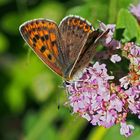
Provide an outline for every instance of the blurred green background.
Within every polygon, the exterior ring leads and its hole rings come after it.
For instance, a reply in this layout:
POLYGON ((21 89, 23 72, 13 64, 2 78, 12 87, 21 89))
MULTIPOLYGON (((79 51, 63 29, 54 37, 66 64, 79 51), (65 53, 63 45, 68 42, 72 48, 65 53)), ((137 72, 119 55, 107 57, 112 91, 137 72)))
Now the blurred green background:
MULTIPOLYGON (((108 23, 117 23, 118 15, 122 8, 128 10, 130 3, 136 4, 139 0, 51 0, 0 0, 0 127, 0 140, 71 140, 125 140, 125 138, 119 134, 119 126, 115 126, 109 129, 105 129, 101 127, 95 127, 90 124, 84 119, 79 118, 78 116, 72 114, 70 108, 65 107, 64 104, 67 100, 67 95, 65 91, 62 87, 62 83, 61 78, 56 75, 41 62, 37 57, 29 48, 22 39, 18 29, 23 22, 36 18, 45 18, 55 20, 58 24, 64 16, 71 14, 79 15, 90 21, 94 27, 98 27, 98 20, 100 20, 107 24, 108 23)), ((134 124, 135 128, 134 133, 128 140, 140 140, 140 121, 136 118, 130 116, 129 120, 134 124)))

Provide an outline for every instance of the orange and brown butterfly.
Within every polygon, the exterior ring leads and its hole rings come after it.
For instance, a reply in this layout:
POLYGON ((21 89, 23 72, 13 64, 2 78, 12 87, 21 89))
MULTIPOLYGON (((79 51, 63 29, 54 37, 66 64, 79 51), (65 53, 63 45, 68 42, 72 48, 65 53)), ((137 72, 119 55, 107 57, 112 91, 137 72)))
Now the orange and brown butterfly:
POLYGON ((46 19, 36 19, 23 23, 19 28, 21 34, 23 38, 26 42, 41 60, 46 64, 55 72, 59 75, 65 80, 67 81, 72 79, 75 74, 81 69, 85 67, 95 55, 95 46, 97 45, 98 41, 105 33, 101 33, 97 30, 94 30, 94 29, 90 23, 81 17, 77 16, 67 16, 61 21, 59 26, 57 26, 57 25, 54 21, 46 19))

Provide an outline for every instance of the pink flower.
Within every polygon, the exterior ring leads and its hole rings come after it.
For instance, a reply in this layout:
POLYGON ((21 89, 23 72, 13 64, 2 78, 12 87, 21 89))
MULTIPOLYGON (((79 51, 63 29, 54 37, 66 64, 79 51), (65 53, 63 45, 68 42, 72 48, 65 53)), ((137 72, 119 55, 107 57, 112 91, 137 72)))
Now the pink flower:
POLYGON ((108 71, 105 64, 99 64, 99 62, 96 62, 93 66, 91 65, 88 67, 84 69, 83 73, 79 79, 75 81, 76 80, 68 82, 70 83, 65 84, 69 94, 69 103, 73 110, 73 113, 77 113, 78 114, 82 117, 88 120, 92 125, 96 125, 103 126, 107 128, 108 128, 118 123, 120 123, 121 127, 120 132, 121 134, 126 136, 127 137, 131 135, 134 128, 132 125, 127 125, 126 122, 127 115, 129 112, 133 114, 137 114, 139 118, 140 116, 140 82, 139 85, 128 88, 128 84, 129 85, 131 81, 128 75, 120 79, 121 84, 116 86, 113 82, 114 76, 112 76, 108 75, 108 71), (126 90, 122 89, 124 86, 126 90))
POLYGON ((131 135, 132 133, 132 129, 134 129, 134 126, 132 125, 127 125, 124 121, 124 124, 122 121, 121 126, 121 127, 120 131, 121 135, 125 135, 127 137, 131 135))
MULTIPOLYGON (((123 72, 124 77, 121 78, 116 75, 112 75, 116 73, 114 72, 112 67, 110 72, 108 68, 111 66, 104 64, 109 57, 106 57, 106 60, 100 61, 102 64, 97 61, 95 64, 91 64, 87 67, 81 72, 76 79, 66 82, 66 86, 68 93, 69 104, 72 108, 73 112, 84 118, 88 121, 93 125, 97 125, 102 126, 108 128, 114 125, 119 124, 121 125, 120 132, 123 135, 127 137, 131 135, 134 128, 132 125, 126 124, 127 116, 129 113, 137 115, 140 119, 140 47, 133 42, 129 42, 119 48, 123 51, 123 56, 129 60, 130 62, 128 66, 129 72, 127 73, 123 72)), ((110 49, 108 52, 109 56, 111 56, 110 60, 114 63, 121 61, 121 56, 117 55, 118 50, 116 45, 107 47, 111 42, 116 40, 112 39, 114 31, 114 26, 107 26, 100 22, 101 27, 100 28, 104 31, 110 28, 110 32, 108 34, 105 38, 105 42, 101 42, 106 45, 105 50, 110 49)), ((77 76, 76 74, 74 78, 77 76)))
POLYGON ((119 89, 121 88, 116 88, 115 90, 111 89, 109 82, 110 81, 114 79, 114 76, 112 76, 108 75, 107 71, 106 66, 105 64, 99 64, 99 62, 97 62, 92 66, 90 66, 85 69, 82 76, 81 76, 79 80, 75 81, 71 81, 67 84, 66 85, 69 95, 69 103, 70 105, 73 109, 73 113, 77 113, 82 117, 86 119, 92 123, 94 125, 101 125, 108 128, 114 125, 119 122, 124 121, 126 117, 126 111, 125 107, 127 100, 125 100, 126 96, 120 98, 119 95, 119 91, 121 96, 126 93, 121 93, 124 91, 119 89))
POLYGON ((113 37, 114 32, 115 30, 115 26, 117 25, 113 24, 110 24, 106 25, 102 22, 100 22, 99 26, 100 30, 104 32, 105 31, 108 29, 110 29, 106 37, 105 43, 107 44, 110 43, 113 37))
POLYGON ((117 54, 115 54, 111 56, 110 60, 114 63, 121 61, 121 57, 117 54))
POLYGON ((120 83, 121 87, 125 87, 123 88, 127 89, 130 83, 129 77, 128 76, 124 76, 126 77, 123 77, 120 79, 119 80, 121 84, 120 83))
POLYGON ((113 109, 117 111, 117 112, 121 112, 123 107, 123 103, 116 95, 115 93, 114 96, 113 94, 110 100, 110 103, 108 109, 113 109))
POLYGON ((139 117, 140 113, 140 85, 138 86, 134 86, 130 88, 126 91, 125 91, 128 96, 127 102, 128 100, 128 106, 130 110, 133 114, 138 114, 139 117))
POLYGON ((130 12, 136 17, 139 22, 140 20, 140 4, 136 5, 137 6, 131 5, 130 8, 130 12))
POLYGON ((102 22, 100 22, 99 27, 100 30, 104 32, 109 29, 109 31, 106 36, 102 42, 103 45, 107 47, 113 47, 113 49, 120 49, 121 47, 121 46, 120 42, 114 39, 113 40, 113 36, 114 34, 116 25, 114 24, 110 24, 106 25, 102 22))
POLYGON ((130 49, 130 54, 136 57, 136 56, 140 56, 140 47, 135 44, 132 42, 130 49))
POLYGON ((121 44, 120 41, 118 41, 114 39, 113 39, 108 43, 104 43, 104 46, 108 47, 112 47, 114 49, 112 50, 119 49, 121 48, 121 44))

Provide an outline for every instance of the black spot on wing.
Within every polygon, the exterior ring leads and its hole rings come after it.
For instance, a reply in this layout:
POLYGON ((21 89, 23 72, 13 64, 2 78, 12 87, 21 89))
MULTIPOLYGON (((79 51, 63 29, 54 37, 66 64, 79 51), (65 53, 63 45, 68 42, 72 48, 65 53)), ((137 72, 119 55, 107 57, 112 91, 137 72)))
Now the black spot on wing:
POLYGON ((41 36, 41 40, 44 41, 45 41, 45 37, 43 36, 41 36))
POLYGON ((56 40, 55 40, 51 42, 51 43, 53 47, 56 43, 56 40))
POLYGON ((44 36, 47 41, 49 38, 48 34, 47 34, 44 36))
POLYGON ((35 37, 38 41, 40 37, 39 36, 39 35, 35 35, 35 37))
POLYGON ((48 55, 48 59, 51 60, 52 58, 52 57, 49 53, 48 55))
POLYGON ((42 46, 40 50, 42 53, 45 52, 46 48, 46 46, 42 46))
POLYGON ((35 37, 33 37, 33 42, 36 43, 37 41, 35 37))

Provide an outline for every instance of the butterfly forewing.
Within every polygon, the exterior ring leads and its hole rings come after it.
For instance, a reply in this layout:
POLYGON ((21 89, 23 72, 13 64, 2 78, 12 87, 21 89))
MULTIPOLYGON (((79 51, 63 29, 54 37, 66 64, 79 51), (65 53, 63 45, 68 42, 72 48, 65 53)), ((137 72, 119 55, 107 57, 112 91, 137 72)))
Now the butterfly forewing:
POLYGON ((20 26, 20 31, 24 39, 28 44, 44 63, 48 65, 51 69, 57 73, 58 75, 63 76, 63 72, 62 68, 64 68, 64 70, 66 66, 64 60, 64 59, 61 48, 60 46, 64 46, 63 45, 61 41, 62 40, 60 35, 59 30, 56 24, 52 21, 47 20, 43 19, 38 19, 30 21, 29 21, 25 23, 20 26))
POLYGON ((78 59, 85 44, 90 33, 93 32, 94 29, 93 29, 92 25, 82 18, 81 18, 77 16, 69 16, 65 18, 64 18, 60 24, 59 26, 59 30, 60 30, 64 45, 62 46, 62 50, 65 57, 65 59, 67 63, 67 67, 64 73, 64 74, 66 78, 71 76, 71 73, 78 59))

